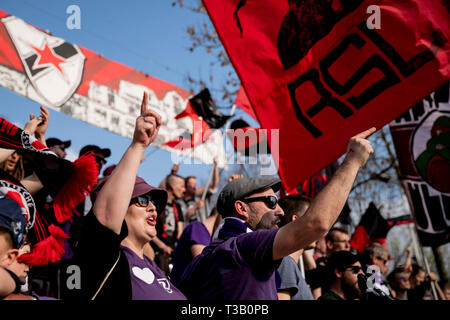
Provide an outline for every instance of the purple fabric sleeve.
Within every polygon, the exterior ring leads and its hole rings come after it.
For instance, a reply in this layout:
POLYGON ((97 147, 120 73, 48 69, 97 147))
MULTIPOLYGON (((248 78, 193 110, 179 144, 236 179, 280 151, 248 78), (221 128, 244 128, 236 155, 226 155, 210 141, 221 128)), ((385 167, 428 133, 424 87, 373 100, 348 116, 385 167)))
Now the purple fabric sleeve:
POLYGON ((248 233, 237 237, 236 242, 241 257, 256 269, 262 272, 272 272, 277 269, 282 259, 274 261, 273 258, 273 243, 278 229, 273 229, 271 230, 260 230, 248 233))
POLYGON ((210 242, 210 237, 211 237, 208 231, 204 225, 200 222, 191 222, 187 228, 191 227, 189 231, 188 237, 189 241, 188 239, 190 245, 199 244, 207 246, 210 242))

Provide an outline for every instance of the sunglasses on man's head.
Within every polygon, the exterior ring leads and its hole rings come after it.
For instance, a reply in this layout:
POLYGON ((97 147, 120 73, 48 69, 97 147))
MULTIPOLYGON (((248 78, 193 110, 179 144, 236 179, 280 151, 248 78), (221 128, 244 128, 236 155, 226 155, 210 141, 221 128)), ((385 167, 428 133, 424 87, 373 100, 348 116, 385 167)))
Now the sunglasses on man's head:
POLYGON ((267 207, 271 209, 275 209, 277 205, 278 201, 277 197, 275 196, 259 196, 261 197, 256 197, 243 199, 240 201, 247 203, 259 201, 263 201, 267 206, 267 207))
POLYGON ((149 203, 152 203, 155 207, 158 212, 159 210, 157 209, 159 209, 156 201, 149 196, 139 196, 133 199, 132 200, 132 204, 135 204, 139 206, 140 207, 148 207, 149 203))

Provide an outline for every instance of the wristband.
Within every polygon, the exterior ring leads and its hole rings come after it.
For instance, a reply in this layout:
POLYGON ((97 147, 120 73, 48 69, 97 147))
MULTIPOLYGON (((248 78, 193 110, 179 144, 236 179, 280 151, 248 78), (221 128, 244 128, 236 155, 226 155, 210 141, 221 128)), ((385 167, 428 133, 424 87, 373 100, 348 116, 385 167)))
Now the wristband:
POLYGON ((15 291, 14 289, 13 293, 20 293, 21 288, 21 284, 19 279, 17 275, 13 272, 5 268, 3 269, 8 272, 14 281, 16 286, 15 291))

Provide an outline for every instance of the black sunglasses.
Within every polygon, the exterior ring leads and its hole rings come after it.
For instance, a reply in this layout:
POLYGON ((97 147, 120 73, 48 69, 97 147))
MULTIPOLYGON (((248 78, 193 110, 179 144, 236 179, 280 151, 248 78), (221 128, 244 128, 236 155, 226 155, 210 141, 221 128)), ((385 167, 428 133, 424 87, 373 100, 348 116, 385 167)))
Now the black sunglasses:
POLYGON ((383 262, 383 264, 387 264, 388 260, 383 258, 379 256, 376 256, 377 259, 383 262))
POLYGON ((106 164, 107 162, 107 160, 101 157, 96 155, 95 158, 98 163, 101 162, 102 164, 106 164))
POLYGON ((148 196, 139 196, 133 199, 132 199, 131 203, 134 204, 138 205, 140 207, 148 207, 149 203, 152 203, 155 207, 157 212, 159 212, 159 207, 156 201, 150 197, 148 196))
POLYGON ((271 209, 275 209, 277 205, 278 201, 277 197, 275 196, 259 196, 261 197, 256 197, 243 199, 240 201, 247 203, 259 201, 263 201, 266 205, 267 207, 271 209))
POLYGON ((362 272, 362 267, 358 266, 348 266, 344 267, 344 270, 349 269, 351 269, 352 273, 356 274, 360 272, 361 270, 362 272))

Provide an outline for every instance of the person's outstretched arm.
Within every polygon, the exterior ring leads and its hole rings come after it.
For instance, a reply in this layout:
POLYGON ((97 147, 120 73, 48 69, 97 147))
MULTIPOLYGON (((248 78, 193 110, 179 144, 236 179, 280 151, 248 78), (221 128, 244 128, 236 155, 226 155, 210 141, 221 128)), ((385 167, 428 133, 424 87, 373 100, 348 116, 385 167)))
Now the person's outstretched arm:
POLYGON ((93 211, 100 223, 118 234, 120 233, 121 227, 130 202, 133 189, 140 162, 146 149, 157 136, 161 122, 160 116, 154 111, 147 109, 148 98, 145 92, 141 106, 141 114, 136 120, 136 124, 132 142, 122 157, 120 161, 105 184, 100 191, 94 205, 93 211))
POLYGON ((275 238, 273 248, 273 259, 277 260, 298 250, 317 240, 330 229, 338 217, 345 203, 357 175, 358 171, 366 162, 369 156, 373 151, 371 144, 366 138, 377 130, 375 128, 371 128, 351 138, 348 147, 346 156, 343 162, 323 189, 314 199, 304 216, 282 227, 278 232, 275 238))

